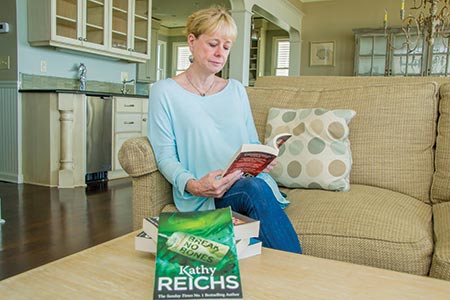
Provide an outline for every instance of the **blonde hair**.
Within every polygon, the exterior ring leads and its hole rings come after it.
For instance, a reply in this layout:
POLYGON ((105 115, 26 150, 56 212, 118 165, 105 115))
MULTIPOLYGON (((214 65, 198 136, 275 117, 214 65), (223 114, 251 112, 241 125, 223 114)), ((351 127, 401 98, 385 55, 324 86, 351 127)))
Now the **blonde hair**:
POLYGON ((185 31, 186 36, 192 33, 195 37, 199 37, 201 34, 208 33, 213 33, 220 29, 225 29, 225 33, 226 37, 234 42, 237 36, 237 27, 234 20, 224 7, 214 6, 209 8, 200 10, 190 15, 187 22, 186 26, 185 31))

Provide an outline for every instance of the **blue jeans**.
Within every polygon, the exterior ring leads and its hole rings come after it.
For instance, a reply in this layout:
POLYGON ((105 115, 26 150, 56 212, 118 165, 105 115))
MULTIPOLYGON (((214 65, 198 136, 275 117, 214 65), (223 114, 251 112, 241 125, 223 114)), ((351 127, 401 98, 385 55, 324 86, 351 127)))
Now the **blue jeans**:
POLYGON ((232 210, 260 221, 260 230, 259 237, 264 247, 301 254, 302 252, 298 237, 289 219, 277 201, 270 188, 262 179, 254 178, 243 178, 238 180, 225 194, 222 198, 216 198, 215 201, 216 208, 221 208, 230 206, 232 210))

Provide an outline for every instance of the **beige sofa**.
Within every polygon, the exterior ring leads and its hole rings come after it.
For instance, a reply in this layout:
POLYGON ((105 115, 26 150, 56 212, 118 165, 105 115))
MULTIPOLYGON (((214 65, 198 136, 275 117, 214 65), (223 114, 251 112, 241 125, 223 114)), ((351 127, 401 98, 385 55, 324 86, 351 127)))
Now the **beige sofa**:
MULTIPOLYGON (((255 86, 247 89, 258 133, 263 142, 268 109, 272 107, 299 108, 353 109, 357 113, 349 125, 353 163, 350 177, 351 187, 349 192, 337 192, 321 190, 283 188, 292 204, 286 210, 301 240, 304 254, 450 280, 450 79, 440 78, 328 77, 297 77, 262 77, 257 80, 255 86)), ((119 152, 119 160, 133 180, 133 192, 134 228, 141 228, 142 217, 157 215, 163 210, 174 210, 170 185, 159 173, 147 138, 137 138, 126 141, 119 152)))

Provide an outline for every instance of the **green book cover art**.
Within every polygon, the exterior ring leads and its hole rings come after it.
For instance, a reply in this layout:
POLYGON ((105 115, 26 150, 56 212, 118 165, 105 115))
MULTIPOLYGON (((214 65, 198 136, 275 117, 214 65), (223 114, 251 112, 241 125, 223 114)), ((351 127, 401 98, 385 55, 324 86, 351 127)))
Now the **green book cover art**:
POLYGON ((231 208, 225 208, 208 211, 161 213, 159 221, 157 249, 155 273, 154 299, 242 299, 242 292, 239 268, 235 244, 231 208))

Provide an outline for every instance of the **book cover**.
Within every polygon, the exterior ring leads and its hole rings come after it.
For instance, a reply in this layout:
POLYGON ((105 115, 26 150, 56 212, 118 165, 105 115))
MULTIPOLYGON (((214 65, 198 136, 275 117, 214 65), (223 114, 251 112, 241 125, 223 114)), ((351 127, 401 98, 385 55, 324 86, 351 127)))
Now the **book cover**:
POLYGON ((275 136, 267 145, 259 144, 243 144, 233 156, 223 172, 222 177, 239 170, 243 172, 245 176, 256 176, 264 170, 278 155, 280 147, 293 135, 290 133, 283 133, 275 136))
MULTIPOLYGON (((261 254, 261 243, 259 243, 259 251, 253 246, 252 241, 259 241, 254 238, 259 236, 259 231, 260 223, 259 221, 238 213, 232 211, 232 220, 234 227, 234 232, 236 244, 236 250, 239 260, 245 258, 255 255, 261 254)), ((141 251, 153 253, 156 253, 156 246, 159 218, 157 217, 149 217, 147 218, 143 218, 143 229, 144 231, 137 235, 135 239, 135 249, 141 251)))
MULTIPOLYGON (((239 260, 249 257, 261 254, 261 249, 262 245, 261 241, 255 238, 244 238, 236 241, 236 252, 239 260)), ((156 240, 153 239, 143 231, 135 237, 134 241, 135 249, 138 251, 147 252, 152 254, 156 254, 156 240)))
POLYGON ((239 244, 237 241, 237 246, 238 258, 239 260, 243 259, 257 255, 260 255, 262 251, 262 241, 261 241, 256 238, 250 238, 248 239, 244 239, 239 241, 239 244))
POLYGON ((143 231, 136 235, 135 240, 135 250, 141 251, 145 252, 156 253, 156 240, 152 238, 143 231))
MULTIPOLYGON (((258 237, 259 235, 260 221, 238 213, 232 211, 232 220, 234 227, 234 235, 236 241, 242 239, 254 237, 258 237)), ((157 240, 159 219, 158 217, 147 217, 143 219, 143 231, 148 235, 155 241, 157 240)))
POLYGON ((161 213, 159 217, 156 263, 155 268, 154 299, 242 299, 242 292, 241 281, 237 256, 231 212, 230 208, 224 208, 209 211, 161 213))
MULTIPOLYGON (((252 236, 251 238, 247 238, 237 239, 235 237, 236 243, 236 249, 238 260, 261 254, 262 242, 252 236)), ((142 230, 135 238, 135 250, 149 253, 156 254, 156 240, 153 239, 142 230)))
POLYGON ((236 240, 247 239, 254 237, 259 237, 260 221, 238 213, 233 211, 232 213, 232 217, 234 228, 235 238, 236 240))
POLYGON ((153 240, 157 241, 158 231, 159 218, 157 217, 145 217, 143 220, 143 226, 142 228, 145 233, 150 236, 153 240))

